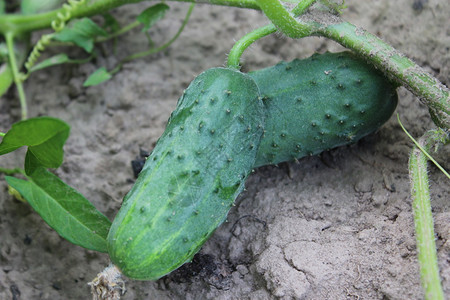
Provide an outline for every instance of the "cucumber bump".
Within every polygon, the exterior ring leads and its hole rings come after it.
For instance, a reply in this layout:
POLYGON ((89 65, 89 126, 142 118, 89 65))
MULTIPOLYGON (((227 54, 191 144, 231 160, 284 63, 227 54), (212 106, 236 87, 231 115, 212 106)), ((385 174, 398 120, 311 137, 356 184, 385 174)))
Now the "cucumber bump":
POLYGON ((390 118, 397 105, 397 94, 394 86, 378 71, 364 61, 358 58, 350 52, 316 54, 306 59, 289 62, 282 62, 274 66, 249 73, 260 89, 266 113, 265 124, 265 131, 257 156, 255 167, 295 160, 308 155, 314 155, 332 148, 352 143, 376 130, 390 118))

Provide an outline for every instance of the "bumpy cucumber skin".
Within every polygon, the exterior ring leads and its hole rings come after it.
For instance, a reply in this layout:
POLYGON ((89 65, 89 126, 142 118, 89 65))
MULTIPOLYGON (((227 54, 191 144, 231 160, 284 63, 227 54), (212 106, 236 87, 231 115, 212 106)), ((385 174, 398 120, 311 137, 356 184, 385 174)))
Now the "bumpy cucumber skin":
POLYGON ((382 74, 366 63, 349 52, 317 54, 303 60, 295 60, 291 62, 282 62, 274 66, 249 73, 260 89, 266 113, 265 124, 265 132, 262 138, 256 161, 255 167, 295 160, 308 155, 314 155, 326 150, 354 142, 376 130, 390 118, 397 105, 397 94, 394 87, 382 74))
POLYGON ((122 206, 113 223, 108 236, 108 252, 113 263, 129 278, 140 280, 155 280, 172 271, 191 259, 217 227, 223 222, 236 197, 244 189, 244 181, 252 170, 263 131, 264 113, 258 87, 248 75, 225 68, 215 68, 206 71, 198 76, 184 92, 169 120, 165 132, 158 141, 132 189, 125 197, 122 206))

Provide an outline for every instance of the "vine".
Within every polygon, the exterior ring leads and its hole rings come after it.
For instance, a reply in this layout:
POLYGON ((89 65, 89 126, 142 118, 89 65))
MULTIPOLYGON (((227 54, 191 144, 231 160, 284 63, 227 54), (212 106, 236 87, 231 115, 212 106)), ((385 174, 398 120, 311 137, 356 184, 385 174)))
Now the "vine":
MULTIPOLYGON (((72 17, 73 12, 83 6, 87 4, 88 0, 68 0, 68 4, 66 3, 62 6, 62 10, 56 14, 56 19, 51 21, 51 27, 56 34, 61 31, 65 28, 66 24, 72 17)), ((24 65, 28 72, 27 74, 22 74, 22 81, 24 81, 29 75, 30 70, 35 64, 41 55, 41 53, 50 43, 55 33, 43 34, 39 40, 33 48, 27 60, 24 65)))

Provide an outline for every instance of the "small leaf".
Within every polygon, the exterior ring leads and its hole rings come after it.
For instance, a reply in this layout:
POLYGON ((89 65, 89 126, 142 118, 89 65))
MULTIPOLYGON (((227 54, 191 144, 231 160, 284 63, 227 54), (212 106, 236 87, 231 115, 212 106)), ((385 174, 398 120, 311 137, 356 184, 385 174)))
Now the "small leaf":
POLYGON ((106 81, 112 78, 112 75, 103 67, 102 67, 98 69, 89 76, 83 84, 84 87, 93 86, 97 85, 106 81))
POLYGON ((101 16, 104 18, 104 23, 102 27, 103 28, 107 31, 111 33, 113 33, 119 30, 120 29, 120 25, 118 21, 110 14, 108 13, 106 13, 101 16))
POLYGON ((86 58, 80 59, 71 59, 66 55, 68 54, 61 53, 63 54, 58 54, 47 59, 46 59, 39 63, 33 66, 29 71, 29 73, 40 70, 45 68, 50 67, 61 64, 68 63, 80 64, 89 61, 92 57, 92 55, 86 58))
POLYGON ((6 134, 0 144, 0 156, 11 152, 23 146, 28 146, 28 150, 25 163, 25 169, 27 174, 31 174, 37 166, 41 166, 51 168, 56 168, 60 166, 63 160, 64 151, 63 146, 69 135, 70 130, 70 126, 58 119, 47 117, 39 117, 18 122, 12 125, 12 127, 6 134))
POLYGON ((43 166, 39 163, 39 159, 30 151, 28 151, 26 152, 25 161, 25 171, 27 175, 29 175, 33 173, 37 168, 43 166))
POLYGON ((43 168, 39 168, 34 172, 29 181, 7 176, 5 178, 9 185, 18 191, 44 220, 51 227, 61 236, 74 244, 81 246, 85 248, 102 252, 107 252, 106 239, 111 223, 108 219, 95 208, 87 199, 74 189, 66 184, 53 174, 43 168))
POLYGON ((70 62, 68 55, 63 53, 61 54, 56 55, 44 60, 38 64, 34 65, 29 71, 30 73, 38 70, 46 68, 52 66, 65 63, 70 62))
POLYGON ((96 24, 91 19, 87 18, 82 18, 71 23, 59 32, 53 35, 53 39, 64 42, 73 42, 78 46, 84 49, 86 52, 91 53, 93 49, 94 43, 95 38, 99 36, 107 36, 107 32, 96 24))
POLYGON ((9 64, 7 62, 1 65, 0 66, 0 97, 4 94, 6 93, 13 83, 14 82, 13 77, 13 73, 9 64))
POLYGON ((159 3, 148 8, 141 13, 136 19, 145 26, 142 30, 144 32, 146 31, 158 21, 164 17, 167 10, 169 10, 169 6, 165 4, 161 3, 159 3))
POLYGON ((8 62, 8 49, 6 43, 1 42, 0 45, 0 61, 3 62, 8 62))

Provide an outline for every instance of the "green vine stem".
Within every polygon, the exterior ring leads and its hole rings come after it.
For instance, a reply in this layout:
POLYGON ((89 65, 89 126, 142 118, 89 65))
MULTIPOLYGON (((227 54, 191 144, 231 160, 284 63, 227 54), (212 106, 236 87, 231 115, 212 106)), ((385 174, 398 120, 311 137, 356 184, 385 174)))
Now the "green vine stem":
POLYGON ((115 32, 105 37, 98 37, 95 42, 101 43, 115 38, 130 31, 135 28, 142 25, 142 23, 138 21, 135 21, 127 25, 115 32))
POLYGON ((133 54, 128 56, 121 60, 119 64, 112 70, 108 73, 113 74, 114 74, 118 72, 121 68, 124 63, 139 58, 143 57, 162 51, 167 48, 180 36, 188 22, 196 3, 192 3, 190 6, 182 23, 176 34, 168 41, 164 44, 158 47, 149 49, 149 50, 136 53, 133 54))
MULTIPOLYGON (((428 158, 416 145, 410 155, 409 164, 409 170, 411 182, 411 192, 413 199, 413 208, 418 254, 422 285, 425 292, 425 299, 442 300, 444 299, 439 273, 437 258, 432 214, 430 200, 429 185, 427 171, 427 164, 428 158)), ((441 144, 450 142, 450 136, 441 129, 428 131, 418 142, 428 153, 433 147, 436 148, 441 144)))
POLYGON ((182 24, 175 35, 167 42, 159 47, 153 48, 146 51, 141 52, 133 54, 127 57, 122 60, 122 63, 130 61, 139 58, 159 52, 169 47, 180 35, 183 31, 189 20, 195 5, 195 3, 192 3, 189 7, 189 8, 183 21, 182 24))
MULTIPOLYGON (((87 0, 68 0, 68 4, 66 3, 62 6, 62 10, 56 14, 56 18, 51 21, 51 25, 52 29, 56 32, 60 32, 65 26, 67 21, 71 19, 73 12, 74 14, 77 10, 86 5, 87 0)), ((33 48, 27 60, 24 65, 28 72, 29 73, 31 69, 37 61, 40 56, 42 51, 50 44, 54 34, 43 34, 39 40, 33 48)), ((26 79, 29 74, 22 74, 22 82, 26 79)))
MULTIPOLYGON (((312 34, 312 26, 305 26, 296 20, 294 15, 284 7, 280 1, 276 0, 259 0, 258 3, 260 8, 264 13, 281 32, 286 35, 292 38, 301 38, 312 34)), ((313 1, 307 1, 309 2, 313 3, 313 1)), ((298 9, 299 5, 295 8, 298 9)))
POLYGON ((259 28, 247 34, 235 43, 230 52, 228 56, 227 67, 234 69, 240 69, 240 59, 244 51, 253 43, 257 40, 263 37, 271 34, 276 32, 277 28, 272 24, 270 24, 259 28))
POLYGON ((13 175, 19 174, 26 175, 25 170, 20 168, 15 168, 11 169, 5 168, 0 167, 0 173, 2 173, 6 175, 12 176, 13 175))
POLYGON ((292 11, 292 13, 294 16, 298 16, 302 14, 313 4, 318 0, 301 0, 297 5, 292 11))
MULTIPOLYGON (((450 179, 450 174, 436 161, 435 161, 433 157, 428 153, 429 151, 423 148, 421 144, 414 139, 411 135, 405 128, 401 122, 400 119, 399 115, 397 113, 397 118, 398 122, 405 133, 414 143, 415 145, 427 158, 429 160, 449 179, 450 179)), ((436 142, 438 143, 445 144, 447 143, 445 139, 446 137, 444 133, 444 135, 440 134, 440 135, 437 134, 433 136, 436 137, 436 142), (439 139, 444 138, 441 140, 439 139)))
MULTIPOLYGON (((8 32, 12 32, 16 35, 21 33, 34 31, 51 27, 51 22, 57 18, 59 14, 64 13, 64 8, 60 8, 49 12, 25 16, 27 15, 3 15, 0 19, 0 34, 4 35, 8 32)), ((142 2, 146 0, 98 0, 82 7, 78 7, 71 15, 72 18, 88 17, 93 15, 100 14, 122 5, 142 2)), ((201 3, 207 4, 228 6, 235 7, 255 9, 259 9, 259 7, 256 0, 171 0, 178 2, 201 3)))
POLYGON ((18 92, 21 109, 21 116, 22 120, 27 119, 28 112, 26 98, 25 93, 20 75, 18 68, 18 64, 16 58, 14 46, 14 36, 10 31, 5 37, 8 50, 8 57, 9 63, 15 84, 18 92))
MULTIPOLYGON (((277 26, 273 24, 270 24, 259 28, 247 34, 235 43, 228 56, 227 67, 234 69, 240 69, 240 59, 244 51, 253 43, 257 40, 273 33, 277 32, 277 26)), ((293 14, 296 16, 301 14, 305 12, 316 0, 302 0, 293 10, 293 14)), ((308 31, 303 31, 299 32, 295 31, 291 33, 297 36, 303 36, 308 35, 308 31)), ((287 18, 292 19, 291 21, 296 22, 293 16, 288 15, 287 18)), ((269 4, 271 5, 274 3, 270 0, 269 4)), ((263 1, 262 1, 259 2, 260 6, 263 1)))

